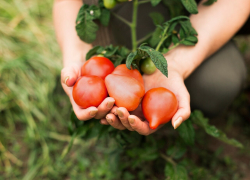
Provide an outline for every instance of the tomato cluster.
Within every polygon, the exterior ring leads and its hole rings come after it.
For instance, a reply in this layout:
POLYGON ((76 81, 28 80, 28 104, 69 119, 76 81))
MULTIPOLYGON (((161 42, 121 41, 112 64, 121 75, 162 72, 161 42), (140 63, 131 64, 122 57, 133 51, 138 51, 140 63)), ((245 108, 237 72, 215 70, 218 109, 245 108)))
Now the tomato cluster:
POLYGON ((142 76, 137 69, 133 69, 129 70, 124 63, 115 68, 112 62, 108 58, 102 57, 93 57, 85 63, 81 68, 81 77, 77 81, 74 86, 72 92, 75 103, 84 109, 93 106, 98 107, 101 103, 108 95, 114 98, 116 106, 121 107, 125 107, 129 111, 133 111, 138 107, 141 102, 142 106, 142 110, 145 117, 148 121, 151 129, 155 129, 161 124, 167 123, 173 116, 177 110, 178 104, 177 100, 174 94, 170 91, 164 88, 154 88, 150 90, 145 94, 144 84, 142 76))

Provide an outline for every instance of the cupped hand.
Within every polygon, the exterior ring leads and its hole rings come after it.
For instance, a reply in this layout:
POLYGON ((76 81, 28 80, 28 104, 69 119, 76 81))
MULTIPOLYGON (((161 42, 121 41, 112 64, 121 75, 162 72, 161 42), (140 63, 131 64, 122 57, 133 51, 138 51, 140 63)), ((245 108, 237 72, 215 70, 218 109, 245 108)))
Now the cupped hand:
POLYGON ((78 119, 84 121, 88 120, 92 118, 100 119, 106 116, 106 115, 112 108, 114 104, 115 100, 111 97, 107 97, 97 108, 95 107, 90 107, 86 109, 83 109, 76 104, 73 98, 72 92, 73 88, 74 85, 78 78, 80 78, 81 70, 81 66, 84 64, 80 62, 75 62, 65 67, 61 70, 61 83, 64 90, 67 95, 68 95, 74 111, 78 119))
MULTIPOLYGON (((176 62, 172 61, 168 63, 168 78, 165 76, 158 70, 151 75, 143 75, 145 90, 146 92, 153 88, 162 87, 166 88, 170 90, 175 94, 178 101, 178 108, 175 114, 172 119, 172 124, 175 129, 180 126, 182 122, 189 118, 191 112, 190 107, 190 96, 184 83, 184 78, 183 73, 176 62)), ((101 122, 102 124, 111 125, 115 128, 123 130, 123 129, 127 129, 132 131, 136 131, 143 135, 148 135, 158 130, 161 126, 154 130, 150 129, 149 125, 144 117, 140 106, 134 111, 129 113, 126 109, 122 107, 118 108, 114 106, 110 113, 106 115, 106 119, 102 119, 101 122)))

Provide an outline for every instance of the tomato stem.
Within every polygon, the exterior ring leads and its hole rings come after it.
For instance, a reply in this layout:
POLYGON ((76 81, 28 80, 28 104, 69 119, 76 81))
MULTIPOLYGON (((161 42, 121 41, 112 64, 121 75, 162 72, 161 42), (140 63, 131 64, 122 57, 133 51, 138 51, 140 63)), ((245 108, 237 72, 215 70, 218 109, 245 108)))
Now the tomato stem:
POLYGON ((142 38, 137 41, 137 44, 143 43, 143 42, 152 36, 153 32, 152 32, 148 34, 142 38))
POLYGON ((165 160, 170 163, 174 166, 176 166, 176 162, 174 162, 174 160, 170 157, 169 157, 162 153, 160 153, 160 156, 165 160))
POLYGON ((141 0, 143 1, 139 1, 138 4, 141 4, 151 2, 151 0, 141 0))
POLYGON ((132 23, 128 21, 122 17, 117 14, 113 12, 112 13, 116 18, 120 20, 126 24, 130 27, 131 27, 132 23))
POLYGON ((133 11, 132 22, 131 27, 132 43, 132 51, 136 51, 137 45, 136 31, 137 19, 138 4, 138 0, 134 0, 133 3, 133 11))

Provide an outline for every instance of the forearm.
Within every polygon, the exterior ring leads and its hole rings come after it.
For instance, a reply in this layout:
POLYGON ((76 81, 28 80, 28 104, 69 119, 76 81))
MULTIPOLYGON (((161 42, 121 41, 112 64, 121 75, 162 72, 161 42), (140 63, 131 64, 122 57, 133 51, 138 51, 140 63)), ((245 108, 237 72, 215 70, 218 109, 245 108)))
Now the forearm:
POLYGON ((167 60, 171 64, 177 65, 181 70, 183 74, 184 78, 186 78, 206 59, 224 45, 227 41, 231 39, 234 35, 246 21, 250 13, 250 0, 232 1, 224 0, 220 0, 210 6, 205 6, 201 3, 199 6, 199 13, 196 15, 191 15, 190 19, 193 26, 198 32, 198 43, 194 46, 190 47, 184 46, 180 46, 173 50, 169 52, 166 56, 167 60))
POLYGON ((77 35, 75 28, 75 22, 77 15, 78 12, 82 4, 82 0, 55 0, 53 10, 53 16, 55 29, 57 40, 61 49, 63 56, 63 63, 65 67, 68 64, 72 63, 72 61, 84 61, 86 53, 93 47, 89 44, 85 43, 82 41, 80 39, 77 35))

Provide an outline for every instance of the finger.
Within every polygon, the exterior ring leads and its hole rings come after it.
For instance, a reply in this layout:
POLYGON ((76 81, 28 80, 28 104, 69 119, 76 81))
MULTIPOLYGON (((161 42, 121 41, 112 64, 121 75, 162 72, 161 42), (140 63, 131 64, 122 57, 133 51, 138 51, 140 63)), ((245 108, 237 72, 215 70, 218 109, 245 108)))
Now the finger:
POLYGON ((123 125, 120 121, 114 114, 110 113, 106 115, 106 119, 110 125, 117 129, 122 130, 126 129, 125 125, 124 127, 123 125))
POLYGON ((175 129, 179 127, 183 121, 187 120, 189 117, 191 113, 190 106, 190 97, 189 93, 184 91, 185 92, 179 93, 179 96, 177 96, 178 102, 179 103, 177 112, 175 114, 172 119, 172 124, 174 128, 175 129))
POLYGON ((132 127, 131 127, 129 122, 128 121, 128 116, 130 115, 126 108, 122 107, 118 107, 120 108, 117 108, 116 113, 117 113, 119 118, 121 122, 128 130, 133 131, 134 131, 132 127))
POLYGON ((109 125, 108 121, 105 119, 101 119, 100 122, 100 124, 105 125, 109 125))
POLYGON ((78 106, 74 101, 72 97, 70 98, 71 100, 72 106, 76 116, 78 119, 84 121, 94 118, 98 112, 98 109, 95 107, 90 107, 86 109, 83 109, 78 106))
POLYGON ((116 111, 118 107, 117 106, 113 106, 112 110, 111 108, 111 113, 114 113, 112 114, 117 115, 116 111))
POLYGON ((154 130, 150 129, 149 124, 147 121, 141 121, 137 116, 133 115, 129 115, 128 118, 129 122, 131 127, 140 134, 143 135, 147 136, 148 135, 157 130, 154 130))
POLYGON ((63 68, 61 71, 61 83, 65 84, 70 87, 74 85, 80 75, 80 70, 79 65, 75 64, 72 64, 72 66, 63 68))
POLYGON ((109 111, 110 111, 113 106, 115 101, 114 98, 110 97, 108 97, 98 106, 97 110, 98 108, 98 112, 95 117, 96 119, 100 119, 104 118, 109 111))

